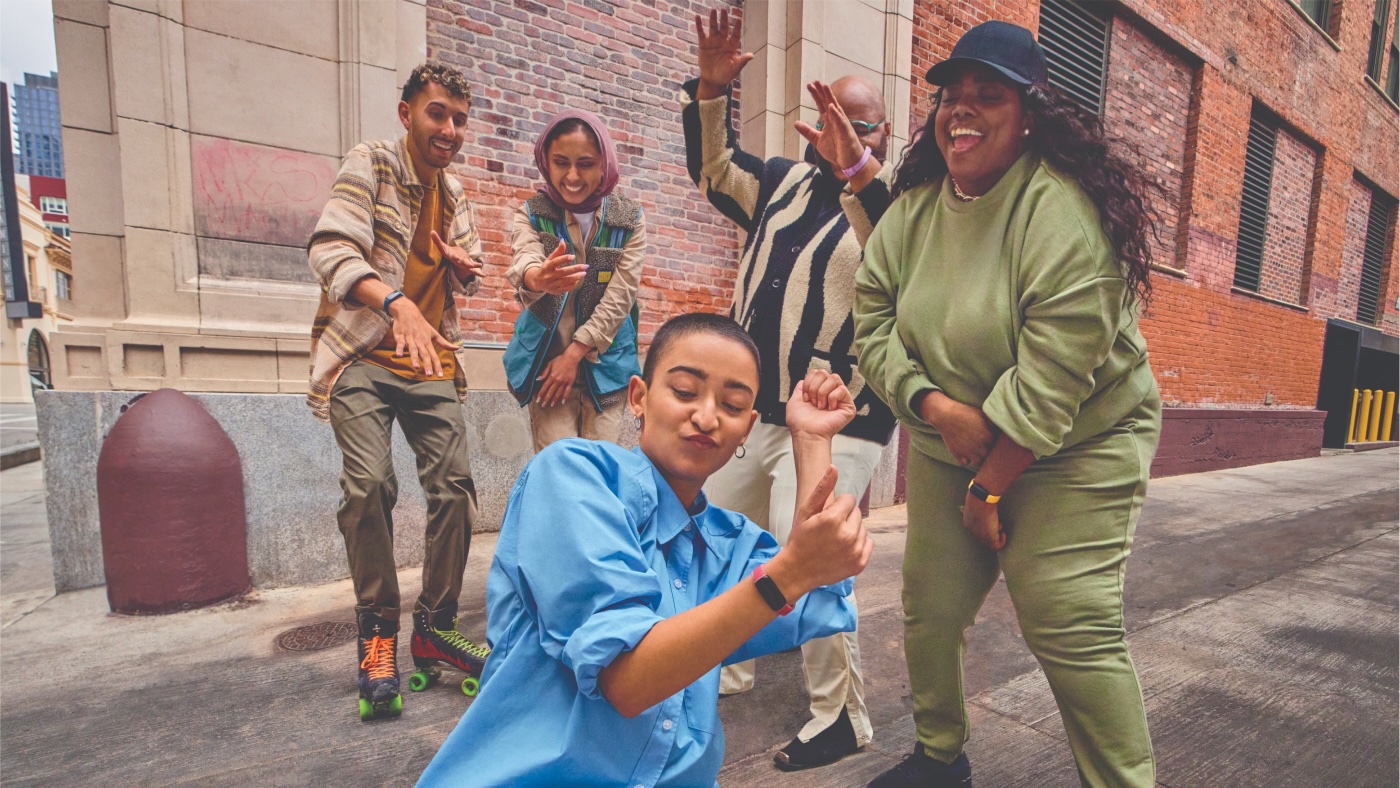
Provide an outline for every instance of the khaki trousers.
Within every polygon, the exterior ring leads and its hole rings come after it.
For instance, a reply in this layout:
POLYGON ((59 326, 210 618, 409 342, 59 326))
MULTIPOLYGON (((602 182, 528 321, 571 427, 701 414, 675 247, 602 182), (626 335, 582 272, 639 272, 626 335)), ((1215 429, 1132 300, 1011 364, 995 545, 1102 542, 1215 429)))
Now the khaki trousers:
POLYGON ((1025 641, 1040 663, 1056 700, 1083 785, 1119 788, 1154 786, 1154 759, 1138 680, 1123 637, 1123 573, 1143 500, 1160 428, 1160 406, 1155 395, 1108 432, 1032 464, 1008 490, 998 506, 1009 544, 998 553, 984 547, 963 530, 960 512, 973 471, 932 458, 915 449, 909 453, 907 482, 909 522, 904 567, 905 648, 918 738, 930 755, 949 763, 961 752, 970 732, 965 709, 963 670, 966 633, 1000 573, 1004 576, 1025 641))
MULTIPOLYGON (((743 514, 774 535, 780 544, 786 544, 796 508, 796 474, 788 428, 758 422, 745 445, 745 457, 732 459, 708 480, 705 490, 710 503, 743 514)), ((871 741, 873 731, 864 699, 857 631, 812 640, 801 647, 812 718, 797 735, 805 743, 836 721, 842 707, 847 709, 859 747, 871 741)), ((833 440, 832 458, 839 475, 835 495, 850 493, 860 500, 868 485, 884 448, 878 442, 839 435, 833 440)), ((721 694, 731 694, 752 688, 754 680, 753 660, 725 667, 721 672, 721 694)))
POLYGON ((572 386, 563 403, 547 408, 540 407, 535 400, 531 400, 528 404, 534 448, 536 453, 553 442, 567 437, 578 437, 595 440, 617 441, 621 420, 626 408, 625 398, 604 407, 602 412, 597 411, 581 386, 572 386))
POLYGON ((410 381, 365 361, 355 361, 341 373, 330 394, 330 420, 344 459, 340 482, 343 494, 336 517, 344 539, 357 601, 357 614, 371 613, 392 621, 399 620, 400 598, 393 548, 393 508, 397 499, 397 482, 391 458, 391 429, 396 418, 417 460, 418 476, 428 504, 421 592, 415 610, 455 610, 462 585, 477 505, 468 452, 464 415, 452 380, 410 381))

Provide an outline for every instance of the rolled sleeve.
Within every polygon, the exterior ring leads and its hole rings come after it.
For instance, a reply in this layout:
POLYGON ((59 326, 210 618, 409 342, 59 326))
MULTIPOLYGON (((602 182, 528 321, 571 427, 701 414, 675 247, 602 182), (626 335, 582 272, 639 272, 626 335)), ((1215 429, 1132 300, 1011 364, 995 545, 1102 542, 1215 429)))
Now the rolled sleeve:
POLYGON ((536 614, 543 651, 566 666, 574 675, 580 692, 593 699, 601 697, 597 684, 598 674, 623 652, 635 647, 657 622, 663 585, 647 560, 623 497, 637 491, 635 480, 617 477, 605 456, 581 442, 561 442, 545 449, 527 468, 513 496, 519 536, 517 583, 536 614), (560 518, 557 501, 572 500, 567 518, 560 518))
POLYGON ((856 274, 856 293, 853 310, 859 368, 865 379, 901 420, 918 424, 924 420, 913 403, 919 395, 939 389, 919 360, 911 356, 898 328, 897 304, 900 272, 897 267, 902 253, 902 239, 898 228, 903 224, 897 203, 877 227, 867 243, 864 260, 856 274))
POLYGON ((308 244, 308 262, 313 275, 330 302, 352 310, 365 307, 349 296, 356 283, 367 276, 381 277, 368 261, 374 244, 374 174, 369 147, 361 143, 347 154, 308 244))

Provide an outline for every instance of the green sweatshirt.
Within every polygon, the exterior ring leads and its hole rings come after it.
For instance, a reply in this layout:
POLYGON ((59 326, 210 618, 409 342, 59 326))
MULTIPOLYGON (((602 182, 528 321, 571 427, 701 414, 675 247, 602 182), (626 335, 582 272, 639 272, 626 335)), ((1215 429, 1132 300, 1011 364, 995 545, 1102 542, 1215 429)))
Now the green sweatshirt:
POLYGON ((918 187, 898 197, 875 229, 857 274, 854 313, 859 366, 863 375, 909 429, 915 447, 932 457, 953 461, 941 439, 914 407, 917 396, 937 389, 958 402, 982 408, 990 420, 1018 444, 1043 458, 1111 428, 1156 388, 1134 309, 1126 306, 1127 285, 1094 206, 1074 181, 1028 153, 1016 162, 991 191, 973 202, 958 201, 944 180, 918 187))

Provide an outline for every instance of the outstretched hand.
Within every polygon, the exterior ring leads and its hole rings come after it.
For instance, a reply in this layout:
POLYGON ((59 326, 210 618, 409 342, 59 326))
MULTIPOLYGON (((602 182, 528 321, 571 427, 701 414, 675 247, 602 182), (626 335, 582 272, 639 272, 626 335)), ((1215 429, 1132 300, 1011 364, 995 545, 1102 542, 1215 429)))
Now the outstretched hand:
POLYGON ((454 268, 460 280, 465 283, 472 278, 480 275, 483 267, 483 263, 473 258, 460 247, 453 243, 445 242, 435 229, 429 232, 433 241, 438 248, 443 258, 447 260, 454 268))
POLYGON ((860 140, 844 111, 836 100, 830 87, 819 80, 808 84, 807 88, 820 112, 818 129, 800 120, 794 124, 795 129, 811 143, 821 157, 834 165, 837 170, 846 170, 856 165, 863 155, 865 146, 860 140))
POLYGON ((701 14, 696 14, 695 22, 698 39, 698 56, 699 76, 702 86, 723 91, 739 74, 746 64, 754 58, 754 54, 742 52, 741 42, 742 20, 736 17, 731 24, 728 9, 718 11, 711 9, 708 32, 701 14))
POLYGON ((588 266, 584 264, 572 264, 576 257, 569 252, 562 239, 541 265, 528 267, 523 277, 525 286, 528 290, 558 295, 571 291, 586 275, 588 266))
POLYGON ((786 411, 786 421, 790 431, 794 433, 829 439, 837 434, 855 418, 856 410, 852 396, 839 376, 823 369, 811 369, 804 380, 798 383, 788 401, 786 411))

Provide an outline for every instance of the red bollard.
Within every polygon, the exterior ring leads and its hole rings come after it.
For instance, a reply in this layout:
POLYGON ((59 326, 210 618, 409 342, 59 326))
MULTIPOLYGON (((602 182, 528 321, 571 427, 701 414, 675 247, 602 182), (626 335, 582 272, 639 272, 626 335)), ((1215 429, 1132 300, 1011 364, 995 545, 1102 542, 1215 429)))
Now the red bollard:
POLYGON ((241 464, 236 448, 217 422, 195 400, 175 389, 160 389, 129 404, 104 441, 97 467, 100 524, 109 605, 118 613, 163 613, 205 606, 243 594, 251 588, 247 563, 246 523, 241 464))

